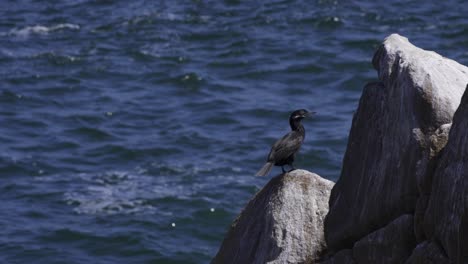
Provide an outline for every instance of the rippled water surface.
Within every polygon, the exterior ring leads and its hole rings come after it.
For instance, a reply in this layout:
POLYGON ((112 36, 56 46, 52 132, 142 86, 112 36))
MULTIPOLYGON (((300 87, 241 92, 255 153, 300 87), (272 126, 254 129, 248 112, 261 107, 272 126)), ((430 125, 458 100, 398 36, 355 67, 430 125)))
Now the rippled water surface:
MULTIPOLYGON (((0 263, 207 263, 216 252, 229 225, 244 205, 269 179, 253 177, 262 164, 273 141, 289 130, 287 117, 293 109, 304 108, 319 112, 316 118, 305 121, 307 137, 296 163, 297 167, 313 171, 328 179, 337 180, 353 114, 364 84, 377 78, 370 62, 374 51, 385 36, 398 31, 416 44, 468 65, 468 5, 462 1, 449 1, 433 4, 422 1, 315 1, 295 0, 273 1, 142 1, 53 1, 25 0, 0 2, 0 245, 0 263)), ((272 174, 281 172, 276 167, 272 174)))

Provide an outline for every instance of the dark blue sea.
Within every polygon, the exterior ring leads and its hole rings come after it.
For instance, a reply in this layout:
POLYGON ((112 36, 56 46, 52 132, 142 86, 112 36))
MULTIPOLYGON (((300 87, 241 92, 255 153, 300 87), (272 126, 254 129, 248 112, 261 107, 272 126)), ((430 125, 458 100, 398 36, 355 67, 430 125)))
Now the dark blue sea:
MULTIPOLYGON (((468 5, 463 1, 340 1, 336 0, 222 1, 185 0, 181 1, 78 0, 74 1, 4 0, 0 4, 0 263, 208 263, 217 251, 230 224, 246 203, 270 179, 254 177, 255 172, 263 165, 271 144, 289 130, 288 117, 292 110, 303 108, 318 112, 317 116, 304 122, 308 134, 296 162, 297 167, 313 171, 330 180, 338 179, 353 115, 365 82, 376 80, 377 75, 371 64, 373 53, 384 38, 393 32, 405 35, 415 44, 468 65, 468 5)), ((276 167, 270 177, 281 172, 276 167)))

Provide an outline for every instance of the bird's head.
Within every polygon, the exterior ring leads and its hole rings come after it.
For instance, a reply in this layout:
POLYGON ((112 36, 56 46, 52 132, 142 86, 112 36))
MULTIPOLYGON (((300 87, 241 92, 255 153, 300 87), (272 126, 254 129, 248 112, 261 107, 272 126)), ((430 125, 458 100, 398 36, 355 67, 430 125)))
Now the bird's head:
POLYGON ((299 121, 306 117, 307 117, 311 116, 315 114, 315 112, 310 112, 304 109, 298 109, 300 110, 296 110, 290 114, 290 120, 299 121))

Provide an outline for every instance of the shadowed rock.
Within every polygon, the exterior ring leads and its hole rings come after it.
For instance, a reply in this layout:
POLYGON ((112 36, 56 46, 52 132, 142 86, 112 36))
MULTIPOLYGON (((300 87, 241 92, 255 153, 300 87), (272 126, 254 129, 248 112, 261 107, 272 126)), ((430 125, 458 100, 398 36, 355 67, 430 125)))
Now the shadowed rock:
POLYGON ((416 240, 419 242, 423 241, 426 237, 424 233, 423 226, 424 215, 432 188, 432 183, 433 173, 438 159, 438 155, 447 142, 451 124, 444 124, 433 133, 430 133, 428 137, 424 141, 424 147, 423 156, 417 165, 417 171, 416 176, 418 184, 419 193, 419 197, 416 204, 414 215, 415 224, 414 224, 416 240))
POLYGON ((319 263, 322 264, 356 264, 356 263, 353 258, 352 253, 353 253, 351 249, 345 249, 338 252, 329 258, 319 263))
POLYGON ((212 263, 226 264, 233 263, 314 263, 325 248, 323 229, 323 220, 328 211, 328 201, 333 182, 324 179, 316 174, 303 170, 296 170, 292 172, 280 175, 272 179, 247 205, 232 225, 212 263))
POLYGON ((368 235, 356 242, 353 248, 353 256, 357 263, 371 263, 394 264, 398 264, 403 263, 408 258, 416 244, 416 243, 413 231, 413 215, 407 214, 396 219, 386 226, 368 235))
MULTIPOLYGON (((394 34, 385 39, 373 58, 373 64, 378 72, 379 82, 371 83, 364 88, 358 109, 354 116, 341 176, 332 190, 330 201, 330 211, 325 222, 326 238, 330 252, 353 247, 354 243, 371 232, 383 227, 393 220, 404 214, 412 214, 415 210, 418 199, 425 195, 425 199, 420 202, 418 218, 423 215, 431 189, 434 164, 434 159, 446 143, 448 130, 446 124, 451 123, 452 116, 458 106, 468 79, 468 68, 452 60, 443 57, 431 51, 426 51, 412 45, 406 38, 394 34)), ((424 240, 424 235, 420 227, 416 226, 421 236, 418 240, 424 240)), ((424 219, 418 219, 418 226, 424 219)))
POLYGON ((452 126, 449 136, 449 140, 443 151, 437 164, 436 170, 434 174, 434 182, 424 218, 424 229, 427 237, 440 242, 442 248, 452 263, 468 263, 468 131, 468 85, 464 95, 461 104, 454 117, 452 126))
POLYGON ((434 243, 426 241, 418 245, 413 251, 411 255, 404 264, 449 264, 450 262, 441 249, 434 243))

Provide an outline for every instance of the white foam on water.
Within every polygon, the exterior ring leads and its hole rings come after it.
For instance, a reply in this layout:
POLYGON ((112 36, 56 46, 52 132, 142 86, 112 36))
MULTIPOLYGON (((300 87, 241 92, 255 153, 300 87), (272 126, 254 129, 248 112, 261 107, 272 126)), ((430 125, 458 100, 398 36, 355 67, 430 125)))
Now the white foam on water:
POLYGON ((149 194, 145 190, 145 185, 147 185, 147 179, 129 174, 127 172, 113 171, 100 174, 79 174, 78 176, 84 181, 85 187, 82 189, 75 188, 64 194, 65 200, 68 204, 76 206, 73 210, 80 214, 113 214, 154 213, 156 209, 152 205, 148 204, 146 197, 149 194))
POLYGON ((45 35, 55 31, 64 30, 79 30, 80 26, 75 24, 66 23, 60 24, 59 24, 51 26, 47 26, 39 25, 29 26, 22 28, 15 28, 11 30, 8 34, 8 35, 27 38, 25 37, 27 37, 34 34, 39 35, 45 35))
POLYGON ((70 185, 71 190, 64 193, 64 198, 67 204, 74 206, 74 211, 80 214, 132 214, 136 213, 143 214, 155 214, 167 216, 172 216, 172 212, 161 210, 154 203, 155 199, 173 198, 183 200, 190 199, 194 192, 191 188, 180 184, 179 180, 171 177, 157 177, 120 171, 109 171, 102 173, 94 174, 82 173, 75 176, 74 184, 70 185), (76 177, 80 178, 77 181, 76 177))
POLYGON ((128 214, 155 214, 170 217, 177 211, 167 210, 166 199, 170 199, 170 203, 175 202, 180 204, 193 202, 194 199, 212 204, 208 209, 211 213, 215 211, 215 206, 220 202, 215 198, 204 197, 203 193, 211 192, 213 181, 220 184, 220 188, 226 185, 226 181, 239 184, 239 177, 229 176, 219 176, 223 180, 212 179, 207 181, 204 177, 202 181, 196 177, 198 172, 212 169, 208 163, 201 166, 184 166, 180 164, 165 164, 154 162, 150 168, 137 167, 131 171, 109 171, 93 173, 82 173, 68 176, 58 175, 49 176, 45 175, 37 178, 48 182, 60 181, 68 186, 67 190, 63 193, 65 202, 72 207, 75 212, 81 214, 101 215, 128 214), (159 205, 159 199, 163 204, 159 205), (154 168, 156 171, 151 172, 154 168))

